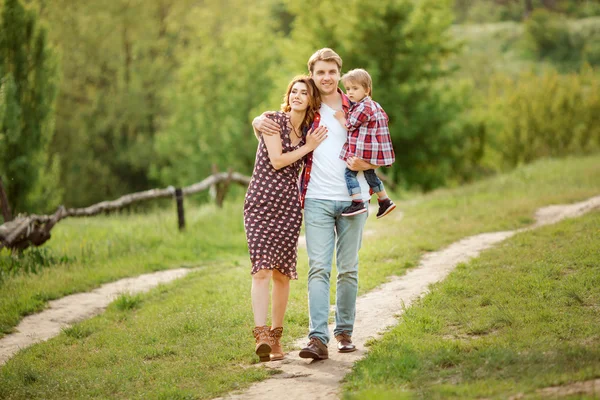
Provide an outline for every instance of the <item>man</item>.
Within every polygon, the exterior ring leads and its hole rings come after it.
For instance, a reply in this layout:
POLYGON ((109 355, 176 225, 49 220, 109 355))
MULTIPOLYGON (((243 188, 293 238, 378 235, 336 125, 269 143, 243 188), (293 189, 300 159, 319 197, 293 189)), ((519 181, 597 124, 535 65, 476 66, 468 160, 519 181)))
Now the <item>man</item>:
MULTIPOLYGON (((314 152, 308 156, 301 180, 301 195, 304 212, 307 252, 309 259, 309 273, 308 282, 310 325, 308 345, 300 351, 300 357, 320 360, 328 358, 327 344, 329 340, 328 322, 330 289, 329 285, 334 251, 336 251, 337 283, 336 313, 334 334, 339 352, 351 352, 357 350, 351 339, 354 324, 358 283, 358 252, 360 248, 363 230, 367 217, 366 213, 348 217, 341 216, 342 211, 351 204, 344 176, 345 168, 361 171, 378 167, 358 158, 350 158, 346 163, 338 157, 347 138, 347 131, 335 117, 335 112, 340 109, 347 113, 351 102, 338 87, 341 74, 342 61, 338 54, 326 47, 312 54, 308 62, 309 73, 320 92, 322 103, 319 114, 315 116, 315 125, 325 125, 329 135, 314 152)), ((279 126, 263 116, 259 116, 253 122, 254 129, 268 135, 281 133, 279 126)), ((369 188, 363 174, 359 172, 358 177, 364 202, 369 199, 369 188)))

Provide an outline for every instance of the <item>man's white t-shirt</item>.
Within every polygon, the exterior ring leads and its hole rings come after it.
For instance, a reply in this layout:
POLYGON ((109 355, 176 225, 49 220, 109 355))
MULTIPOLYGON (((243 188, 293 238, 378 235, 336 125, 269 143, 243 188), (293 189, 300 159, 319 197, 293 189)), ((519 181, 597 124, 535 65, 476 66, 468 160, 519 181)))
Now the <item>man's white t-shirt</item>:
MULTIPOLYGON (((343 146, 347 139, 347 131, 334 116, 335 110, 323 103, 322 104, 320 110, 321 119, 320 124, 326 126, 328 130, 328 137, 313 151, 313 164, 307 191, 306 198, 326 200, 352 201, 348 191, 344 175, 346 163, 339 157, 343 146)), ((359 172, 357 176, 361 189, 361 196, 364 201, 370 200, 369 187, 364 177, 363 172, 359 172)))

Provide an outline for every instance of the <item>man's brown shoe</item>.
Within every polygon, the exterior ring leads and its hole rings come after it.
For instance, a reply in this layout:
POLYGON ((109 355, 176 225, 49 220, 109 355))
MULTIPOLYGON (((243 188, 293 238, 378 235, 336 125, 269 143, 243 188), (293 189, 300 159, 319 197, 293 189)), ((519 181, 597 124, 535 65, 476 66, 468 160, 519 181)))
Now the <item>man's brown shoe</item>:
POLYGON ((309 342, 307 346, 300 351, 299 356, 302 358, 311 358, 315 360, 321 360, 328 359, 328 349, 326 345, 322 343, 318 338, 312 337, 309 342))
POLYGON ((338 352, 343 353, 353 352, 357 350, 355 345, 352 343, 351 336, 344 332, 342 333, 335 336, 335 337, 338 342, 337 347, 338 348, 338 352))

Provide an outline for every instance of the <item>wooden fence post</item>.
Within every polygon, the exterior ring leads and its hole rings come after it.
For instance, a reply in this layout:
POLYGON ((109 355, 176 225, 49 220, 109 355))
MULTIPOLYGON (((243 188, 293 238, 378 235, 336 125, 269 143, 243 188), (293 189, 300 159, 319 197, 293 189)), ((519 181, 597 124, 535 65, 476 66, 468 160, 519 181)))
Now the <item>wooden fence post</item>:
MULTIPOLYGON (((217 205, 218 205, 219 186, 220 186, 218 182, 213 184, 212 184, 209 189, 209 194, 212 200, 214 200, 217 205)), ((215 178, 219 172, 216 164, 212 164, 212 173, 215 178)))
POLYGON ((183 231, 185 228, 185 220, 184 211, 183 198, 184 198, 182 189, 180 188, 176 188, 175 191, 175 197, 177 206, 178 224, 179 231, 183 231))
MULTIPOLYGON (((17 251, 24 249, 32 245, 39 246, 50 238, 50 232, 54 225, 63 219, 70 217, 92 216, 120 209, 136 202, 154 199, 176 197, 179 230, 184 230, 185 226, 183 199, 184 195, 189 195, 197 193, 212 187, 223 186, 219 191, 219 204, 222 204, 227 188, 231 182, 239 183, 247 189, 251 178, 230 170, 225 174, 218 174, 207 177, 202 181, 186 187, 177 189, 172 186, 162 189, 153 189, 124 195, 115 200, 100 202, 84 208, 72 208, 66 209, 61 205, 53 215, 20 214, 10 221, 5 221, 0 226, 0 250, 4 247, 17 251), (222 185, 224 181, 228 185, 222 185)), ((0 208, 4 207, 5 215, 11 217, 7 200, 1 199, 2 195, 0 192, 0 208)), ((3 183, 0 178, 0 190, 3 183)))
POLYGON ((222 208, 225 197, 229 188, 232 174, 232 170, 233 169, 229 168, 227 178, 224 182, 220 183, 217 187, 216 203, 219 208, 222 208))

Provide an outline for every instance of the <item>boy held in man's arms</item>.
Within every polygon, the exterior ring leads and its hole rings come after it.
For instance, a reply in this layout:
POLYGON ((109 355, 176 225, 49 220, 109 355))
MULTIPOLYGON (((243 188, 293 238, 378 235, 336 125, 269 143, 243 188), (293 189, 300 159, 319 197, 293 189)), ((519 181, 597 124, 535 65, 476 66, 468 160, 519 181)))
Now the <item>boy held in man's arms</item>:
MULTIPOLYGON (((345 74, 341 79, 345 87, 347 96, 354 103, 349 110, 347 118, 342 110, 337 111, 335 116, 341 124, 348 129, 348 139, 339 157, 345 161, 350 157, 357 157, 377 166, 389 166, 394 163, 395 157, 388 125, 388 116, 379 104, 371 99, 372 91, 372 80, 368 72, 363 69, 354 69, 345 74)), ((357 172, 346 168, 345 175, 348 190, 353 200, 351 205, 342 211, 342 216, 350 216, 360 214, 367 211, 364 203, 361 199, 361 189, 357 178, 357 172)), ((381 181, 377 176, 374 169, 364 171, 364 175, 369 186, 378 196, 379 209, 377 215, 378 219, 390 213, 396 206, 388 196, 381 181)))

